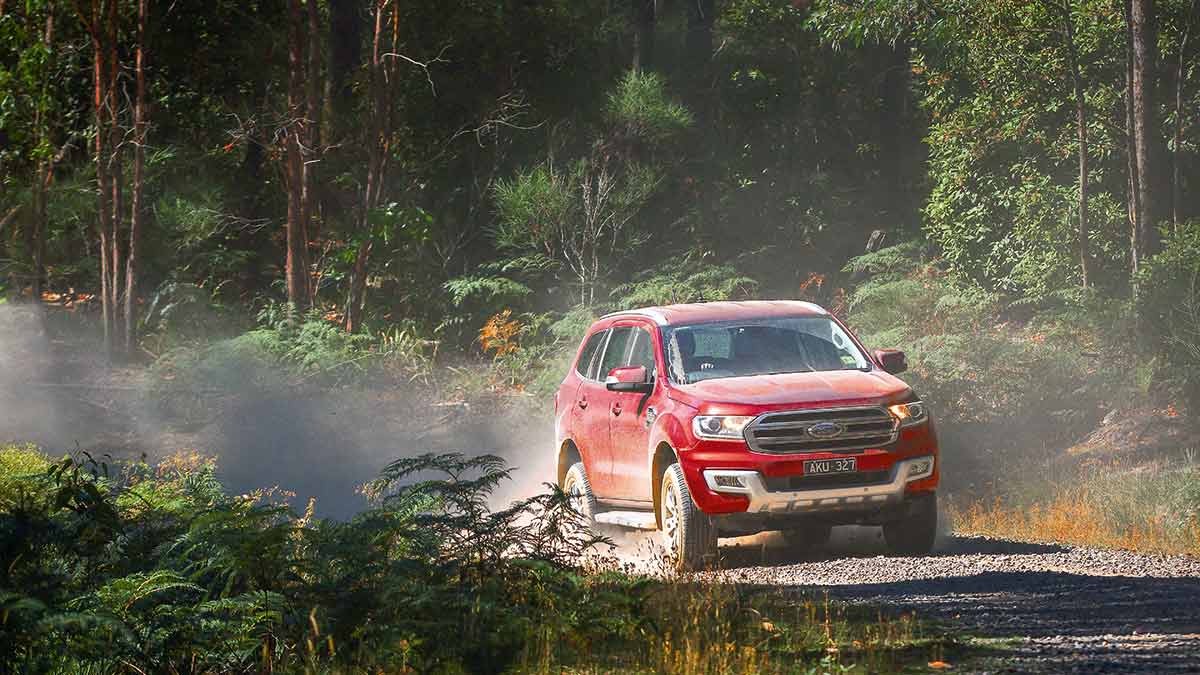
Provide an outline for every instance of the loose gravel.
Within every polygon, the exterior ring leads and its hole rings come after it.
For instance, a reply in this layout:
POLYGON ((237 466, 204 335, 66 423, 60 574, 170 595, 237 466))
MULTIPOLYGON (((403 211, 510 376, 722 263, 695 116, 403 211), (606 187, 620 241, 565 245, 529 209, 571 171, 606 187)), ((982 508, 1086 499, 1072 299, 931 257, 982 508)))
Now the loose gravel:
POLYGON ((956 668, 956 672, 1200 672, 1200 560, 1051 544, 1035 544, 968 536, 945 537, 933 555, 922 557, 885 556, 877 531, 865 528, 837 528, 834 540, 824 550, 796 557, 770 536, 723 542, 721 570, 704 576, 715 580, 829 593, 831 598, 887 606, 960 630, 962 635, 984 639, 988 653, 956 668))

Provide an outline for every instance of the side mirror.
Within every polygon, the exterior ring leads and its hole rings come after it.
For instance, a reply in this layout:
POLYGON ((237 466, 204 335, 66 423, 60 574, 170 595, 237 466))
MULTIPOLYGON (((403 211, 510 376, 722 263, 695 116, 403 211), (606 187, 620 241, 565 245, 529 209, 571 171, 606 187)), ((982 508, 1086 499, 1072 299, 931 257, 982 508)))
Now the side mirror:
POLYGON ((906 357, 904 351, 893 349, 879 349, 874 352, 877 361, 883 370, 891 374, 897 374, 906 371, 908 367, 906 357))
POLYGON ((643 366, 614 367, 608 374, 605 381, 607 390, 618 392, 647 393, 653 391, 654 383, 648 379, 647 369, 643 366))

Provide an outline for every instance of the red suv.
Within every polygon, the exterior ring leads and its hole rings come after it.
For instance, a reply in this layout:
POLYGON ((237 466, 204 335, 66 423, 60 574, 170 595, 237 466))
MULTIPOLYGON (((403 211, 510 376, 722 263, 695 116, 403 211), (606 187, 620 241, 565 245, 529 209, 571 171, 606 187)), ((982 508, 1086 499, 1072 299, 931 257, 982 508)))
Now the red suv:
POLYGON ((835 524, 882 525, 887 546, 897 553, 918 554, 931 550, 937 526, 938 444, 929 412, 909 386, 893 375, 906 369, 904 353, 893 349, 868 352, 843 323, 817 305, 792 300, 675 305, 620 312, 603 317, 591 326, 566 377, 555 396, 558 484, 573 498, 579 509, 598 523, 659 530, 681 568, 699 568, 716 555, 717 538, 778 529, 799 546, 823 544, 835 524))

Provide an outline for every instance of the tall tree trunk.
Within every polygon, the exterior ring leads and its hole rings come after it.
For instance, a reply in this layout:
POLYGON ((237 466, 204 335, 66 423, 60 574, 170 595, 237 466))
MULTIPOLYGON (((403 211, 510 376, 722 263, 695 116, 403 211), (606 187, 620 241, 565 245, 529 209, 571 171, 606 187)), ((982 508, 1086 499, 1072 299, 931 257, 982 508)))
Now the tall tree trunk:
POLYGON ((108 159, 112 196, 109 241, 109 297, 111 328, 110 354, 115 352, 118 346, 122 344, 121 334, 123 326, 120 321, 120 295, 123 270, 121 256, 121 236, 124 220, 123 134, 120 125, 118 90, 120 67, 118 48, 119 34, 119 0, 108 0, 108 48, 109 56, 107 64, 109 71, 108 94, 108 117, 110 138, 108 159))
POLYGON ((1183 135, 1184 95, 1186 72, 1185 54, 1191 33, 1192 23, 1200 0, 1193 0, 1186 22, 1186 26, 1180 42, 1175 74, 1175 95, 1171 185, 1172 203, 1172 212, 1171 217, 1173 229, 1177 231, 1183 221, 1182 206, 1183 200, 1181 174, 1183 135))
MULTIPOLYGON (((38 160, 34 180, 32 199, 32 213, 29 246, 32 257, 32 273, 31 294, 33 302, 40 302, 45 278, 45 232, 47 224, 47 206, 48 192, 53 176, 55 158, 44 157, 38 160)), ((39 145, 44 145, 49 135, 47 129, 49 122, 44 118, 43 103, 48 97, 46 89, 48 84, 44 82, 37 109, 35 127, 39 140, 39 145)), ((42 41, 49 59, 54 59, 53 37, 54 31, 54 5, 50 2, 47 6, 47 14, 42 41)))
POLYGON ((631 0, 634 26, 633 43, 632 68, 637 71, 652 70, 654 66, 656 6, 658 0, 631 0))
POLYGON ((47 194, 50 177, 48 160, 38 160, 32 195, 30 230, 28 243, 32 259, 31 300, 36 303, 40 302, 43 292, 43 282, 45 278, 44 245, 47 216, 47 194))
POLYGON ((126 260, 125 281, 124 333, 125 341, 124 347, 127 357, 133 357, 137 343, 137 324, 138 316, 136 296, 143 211, 144 169, 144 147, 146 139, 146 86, 144 73, 146 42, 147 0, 138 0, 137 41, 135 63, 136 91, 134 109, 134 167, 128 251, 126 260))
POLYGON ((288 104, 285 154, 288 198, 286 232, 286 274, 288 301, 296 309, 306 309, 310 298, 307 273, 306 236, 302 198, 304 187, 303 160, 301 146, 305 97, 303 79, 304 75, 303 36, 305 21, 299 0, 288 0, 289 38, 288 60, 289 70, 287 97, 288 104))
MULTIPOLYGON (((321 142, 321 79, 319 14, 317 0, 306 0, 307 32, 305 43, 306 47, 306 68, 305 85, 306 91, 303 151, 303 181, 302 204, 306 245, 317 237, 317 219, 316 214, 319 202, 316 196, 316 174, 321 142)), ((313 300, 317 289, 310 286, 310 304, 313 300)))
POLYGON ((1133 42, 1133 105, 1135 148, 1138 178, 1139 203, 1138 234, 1140 248, 1143 254, 1155 250, 1155 229, 1164 212, 1165 200, 1158 189, 1163 173, 1159 171, 1155 119, 1155 95, 1157 48, 1154 24, 1155 18, 1153 0, 1132 0, 1130 17, 1133 42))
POLYGON ((377 207, 382 188, 387 155, 385 136, 388 118, 385 108, 387 104, 382 46, 383 16, 390 0, 375 0, 372 48, 368 84, 369 99, 367 141, 367 174, 359 225, 360 241, 358 247, 344 314, 344 328, 351 333, 360 327, 364 302, 369 259, 372 248, 369 220, 371 212, 377 207))
POLYGON ((113 342, 113 309, 109 302, 111 280, 109 266, 110 262, 109 253, 112 215, 110 202, 111 192, 111 183, 108 170, 109 136, 109 115, 111 96, 108 84, 108 29, 106 25, 106 3, 110 0, 92 0, 89 31, 93 49, 93 106, 95 130, 94 147, 98 189, 97 194, 98 233, 101 286, 100 291, 104 347, 107 353, 111 353, 113 342))
POLYGON ((1081 280, 1083 289, 1089 287, 1091 276, 1091 265, 1088 204, 1089 155, 1088 119, 1083 77, 1079 61, 1078 51, 1075 39, 1074 20, 1068 5, 1063 17, 1067 50, 1075 100, 1078 150, 1078 242, 1081 270, 1081 280))
MULTIPOLYGON (((16 234, 19 229, 15 224, 22 208, 18 205, 12 207, 0 216, 0 253, 4 253, 6 248, 8 253, 6 257, 11 260, 16 247, 16 234)), ((7 267, 8 279, 8 286, 6 290, 7 297, 11 300, 15 300, 20 293, 20 284, 16 274, 16 266, 9 263, 7 267)))
POLYGON ((1135 78, 1134 35, 1132 16, 1132 0, 1125 0, 1124 5, 1126 24, 1125 32, 1126 40, 1126 86, 1125 97, 1128 209, 1130 228, 1130 264, 1132 297, 1136 313, 1137 303, 1140 297, 1139 273, 1143 254, 1141 231, 1145 219, 1141 202, 1141 179, 1137 157, 1137 139, 1135 129, 1135 121, 1134 82, 1135 78))

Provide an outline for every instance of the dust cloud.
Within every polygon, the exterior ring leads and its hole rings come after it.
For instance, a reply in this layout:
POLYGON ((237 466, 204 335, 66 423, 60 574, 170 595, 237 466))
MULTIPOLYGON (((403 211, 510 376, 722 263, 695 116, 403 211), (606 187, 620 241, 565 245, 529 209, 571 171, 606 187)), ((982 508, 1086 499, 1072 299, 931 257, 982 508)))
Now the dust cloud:
POLYGON ((230 492, 239 494, 274 486, 293 494, 292 505, 298 509, 315 497, 318 516, 347 519, 368 505, 357 489, 392 460, 434 451, 501 455, 513 468, 512 480, 501 485, 492 498, 495 505, 538 493, 554 476, 552 420, 549 412, 522 405, 519 413, 499 402, 488 406, 440 400, 445 394, 420 383, 338 387, 296 382, 260 361, 226 363, 219 375, 200 382, 181 373, 165 379, 143 365, 113 365, 100 351, 101 337, 94 325, 24 305, 1 305, 0 310, 0 442, 33 442, 54 456, 80 449, 118 461, 159 460, 181 451, 216 457, 218 474, 230 492))

